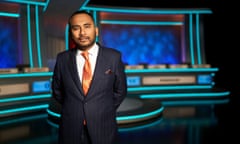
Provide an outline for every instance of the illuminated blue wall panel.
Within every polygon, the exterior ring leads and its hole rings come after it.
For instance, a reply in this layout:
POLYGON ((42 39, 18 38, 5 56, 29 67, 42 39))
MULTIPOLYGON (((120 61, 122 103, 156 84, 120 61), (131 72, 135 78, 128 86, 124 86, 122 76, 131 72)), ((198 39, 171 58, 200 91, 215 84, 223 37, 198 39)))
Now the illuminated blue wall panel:
POLYGON ((1 18, 0 25, 0 68, 9 68, 16 67, 16 65, 18 62, 18 30, 17 25, 18 27, 18 22, 16 18, 8 17, 0 17, 1 18))
POLYGON ((181 35, 181 26, 167 26, 145 25, 135 25, 113 24, 101 24, 101 36, 100 36, 102 44, 115 48, 121 51, 123 55, 123 62, 129 65, 144 64, 178 64, 182 63, 181 35))

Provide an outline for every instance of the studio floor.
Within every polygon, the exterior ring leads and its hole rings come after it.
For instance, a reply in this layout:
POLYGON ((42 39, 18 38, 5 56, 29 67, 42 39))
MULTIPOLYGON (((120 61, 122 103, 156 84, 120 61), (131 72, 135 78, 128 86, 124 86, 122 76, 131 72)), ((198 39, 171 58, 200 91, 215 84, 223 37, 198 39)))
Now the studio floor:
MULTIPOLYGON (((117 144, 188 144, 203 144, 220 143, 218 142, 229 144, 236 143, 239 139, 239 133, 237 132, 239 129, 239 118, 236 116, 239 115, 238 107, 230 100, 229 102, 221 103, 212 103, 189 105, 174 105, 165 107, 163 113, 159 116, 149 120, 135 123, 119 125, 119 139, 117 144)), ((0 118, 0 144, 57 144, 57 136, 58 126, 49 119, 46 111, 40 111, 40 112, 8 117, 8 118, 0 118)))

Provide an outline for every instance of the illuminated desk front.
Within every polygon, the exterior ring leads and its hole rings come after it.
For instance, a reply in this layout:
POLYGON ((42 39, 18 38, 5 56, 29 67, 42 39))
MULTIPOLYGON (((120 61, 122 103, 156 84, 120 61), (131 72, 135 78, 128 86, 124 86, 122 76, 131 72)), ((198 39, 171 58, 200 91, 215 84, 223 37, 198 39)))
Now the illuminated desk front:
MULTIPOLYGON (((166 69, 126 69, 127 80, 128 88, 128 97, 143 100, 145 99, 161 101, 162 106, 169 105, 171 100, 181 102, 181 100, 191 100, 198 101, 211 99, 220 99, 228 97, 230 92, 222 90, 215 88, 214 84, 214 76, 218 69, 214 68, 168 68, 166 69)), ((36 111, 43 110, 47 109, 58 114, 59 112, 59 108, 53 108, 52 104, 51 93, 51 88, 50 84, 52 72, 36 72, 32 73, 3 74, 0 74, 0 117, 4 117, 23 113, 36 111), (52 109, 48 109, 51 107, 52 109)))
POLYGON ((35 72, 33 73, 20 73, 4 74, 0 74, 0 118, 24 113, 33 112, 41 110, 45 110, 48 106, 51 95, 50 93, 51 89, 50 85, 50 81, 52 74, 52 72, 35 72))

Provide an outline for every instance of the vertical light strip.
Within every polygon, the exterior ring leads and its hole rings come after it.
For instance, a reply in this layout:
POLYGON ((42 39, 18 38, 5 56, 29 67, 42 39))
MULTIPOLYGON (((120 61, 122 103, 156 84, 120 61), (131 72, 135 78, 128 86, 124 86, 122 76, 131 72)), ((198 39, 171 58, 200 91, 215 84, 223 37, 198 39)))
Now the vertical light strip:
POLYGON ((199 27, 200 29, 199 20, 199 14, 196 14, 196 36, 197 40, 196 38, 197 44, 197 52, 198 60, 198 64, 202 64, 201 53, 200 37, 199 27))
POLYGON ((190 42, 190 49, 191 63, 192 65, 195 64, 194 55, 193 38, 193 25, 192 18, 193 20, 192 16, 193 18, 192 14, 189 14, 189 28, 190 42))
POLYGON ((85 0, 85 1, 79 9, 84 9, 86 5, 87 5, 90 0, 85 0))
POLYGON ((69 25, 67 23, 65 30, 65 49, 68 50, 69 48, 69 25))
POLYGON ((93 11, 93 16, 95 25, 97 26, 97 12, 95 11, 93 11))
POLYGON ((23 46, 22 43, 22 33, 21 29, 22 27, 21 18, 19 18, 17 19, 18 23, 18 27, 17 25, 18 33, 18 45, 19 45, 17 49, 18 49, 18 63, 21 64, 23 63, 23 54, 24 56, 22 46, 23 46))
POLYGON ((184 22, 181 26, 181 48, 182 62, 186 62, 186 39, 185 34, 186 36, 185 31, 185 27, 186 23, 184 20, 184 22))
POLYGON ((33 62, 32 50, 32 46, 31 31, 31 21, 30 17, 31 13, 30 10, 30 6, 28 3, 27 8, 27 26, 28 30, 27 28, 28 32, 28 43, 29 53, 29 57, 30 67, 34 67, 33 62))
MULTIPOLYGON (((96 27, 98 27, 98 25, 97 20, 98 22, 97 17, 97 11, 93 11, 94 22, 96 27)), ((96 40, 98 43, 99 39, 99 36, 96 36, 96 40)))
POLYGON ((46 0, 45 7, 44 5, 43 12, 45 12, 48 6, 50 0, 46 0))
POLYGON ((39 0, 38 1, 34 0, 36 1, 30 0, 1 0, 3 1, 16 3, 25 4, 34 5, 43 6, 43 11, 45 12, 47 8, 50 1, 51 0, 45 0, 45 3, 44 1, 40 2, 42 1, 38 2, 39 0))
POLYGON ((35 18, 36 32, 36 38, 37 48, 38 62, 38 67, 40 67, 41 69, 42 65, 41 52, 40 40, 39 35, 40 37, 39 24, 39 12, 38 14, 39 10, 37 4, 35 7, 35 18))
POLYGON ((40 41, 39 34, 40 36, 39 32, 40 34, 39 27, 39 20, 38 13, 39 15, 38 11, 38 7, 36 4, 35 9, 35 17, 36 31, 36 38, 37 46, 38 60, 38 67, 40 67, 41 69, 42 65, 41 50, 40 41))

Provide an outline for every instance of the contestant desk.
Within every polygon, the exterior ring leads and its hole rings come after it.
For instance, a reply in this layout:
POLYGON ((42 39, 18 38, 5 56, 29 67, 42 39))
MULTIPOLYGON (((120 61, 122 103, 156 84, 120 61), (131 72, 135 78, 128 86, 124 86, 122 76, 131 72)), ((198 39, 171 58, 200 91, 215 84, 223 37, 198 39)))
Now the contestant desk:
MULTIPOLYGON (((161 114, 163 110, 163 106, 169 104, 168 102, 172 100, 177 101, 193 99, 199 101, 209 99, 220 99, 225 98, 229 95, 229 91, 219 90, 214 86, 214 76, 218 69, 216 68, 169 68, 161 69, 150 68, 146 69, 126 69, 128 89, 128 97, 124 103, 120 107, 118 111, 118 123, 125 123, 146 120, 146 117, 140 117, 148 115, 150 119, 161 114), (138 103, 140 107, 133 106, 134 103, 138 103), (129 112, 132 116, 128 117, 129 112), (148 110, 144 109, 149 106, 148 110)), ((51 97, 51 80, 52 72, 25 72, 27 73, 22 73, 0 74, 0 118, 2 117, 13 116, 19 114, 47 110, 48 114, 52 116, 58 117, 61 108, 51 97)))
POLYGON ((51 96, 50 89, 50 81, 52 74, 52 72, 31 72, 29 73, 18 73, 0 74, 0 118, 3 117, 12 116, 20 114, 45 110, 48 108, 49 101, 51 96))
POLYGON ((179 99, 186 98, 201 98, 225 96, 229 95, 229 91, 222 90, 215 87, 214 77, 219 68, 168 68, 164 69, 127 69, 126 71, 127 75, 128 91, 129 96, 136 96, 145 99, 149 98, 150 99, 176 99, 181 98, 179 99))

